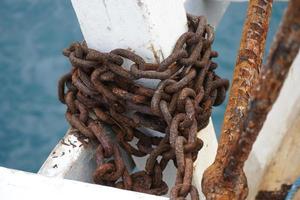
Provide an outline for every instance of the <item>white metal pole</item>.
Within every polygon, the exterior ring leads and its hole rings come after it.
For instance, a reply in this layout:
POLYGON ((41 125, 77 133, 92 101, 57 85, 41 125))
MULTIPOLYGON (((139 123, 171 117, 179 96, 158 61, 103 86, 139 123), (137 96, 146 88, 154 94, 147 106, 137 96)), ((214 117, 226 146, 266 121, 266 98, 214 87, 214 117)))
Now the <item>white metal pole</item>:
MULTIPOLYGON (((187 23, 186 14, 182 0, 166 0, 162 1, 154 0, 108 0, 104 1, 98 0, 85 1, 81 0, 71 0, 79 21, 83 35, 89 47, 102 51, 110 51, 116 48, 130 48, 138 54, 149 61, 154 62, 167 57, 171 52, 175 43, 179 36, 187 30, 187 23)), ((195 175, 194 177, 195 183, 200 189, 202 174, 205 169, 214 159, 217 146, 217 142, 212 123, 210 124, 205 131, 200 132, 198 137, 202 137, 205 143, 205 147, 200 152, 199 158, 195 164, 195 175)), ((168 171, 165 175, 169 184, 174 184, 175 171, 168 171)), ((135 160, 139 168, 144 167, 144 162, 136 158, 135 160)))

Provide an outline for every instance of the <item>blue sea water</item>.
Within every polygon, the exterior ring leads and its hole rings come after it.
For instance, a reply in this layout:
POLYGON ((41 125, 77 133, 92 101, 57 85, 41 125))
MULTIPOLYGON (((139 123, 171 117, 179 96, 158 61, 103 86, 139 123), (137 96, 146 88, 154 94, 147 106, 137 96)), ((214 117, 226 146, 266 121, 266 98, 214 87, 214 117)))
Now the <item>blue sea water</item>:
MULTIPOLYGON (((47 157, 51 150, 67 130, 68 125, 64 118, 65 107, 57 100, 57 93, 56 89, 57 81, 62 74, 69 70, 69 65, 66 59, 62 56, 61 51, 74 40, 79 41, 83 38, 70 1, 54 0, 0 0, 0 7, 0 166, 36 172, 47 157)), ((247 3, 235 3, 230 6, 216 31, 216 39, 213 48, 218 51, 221 56, 215 60, 221 65, 216 71, 223 77, 231 79, 237 51, 241 35, 242 27, 247 7, 247 3)), ((274 3, 271 23, 267 43, 268 49, 287 3, 274 3)), ((214 109, 213 117, 216 133, 220 132, 225 108, 224 104, 214 109)))

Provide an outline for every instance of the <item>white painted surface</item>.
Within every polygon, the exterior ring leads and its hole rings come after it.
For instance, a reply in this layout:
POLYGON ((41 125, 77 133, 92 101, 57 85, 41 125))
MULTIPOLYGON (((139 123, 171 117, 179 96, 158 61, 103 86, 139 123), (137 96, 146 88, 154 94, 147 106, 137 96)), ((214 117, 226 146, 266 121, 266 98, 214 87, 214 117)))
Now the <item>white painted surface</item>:
POLYGON ((268 116, 266 121, 261 131, 258 139, 255 143, 253 148, 253 152, 255 152, 259 161, 261 165, 265 165, 269 161, 268 157, 272 157, 275 148, 276 150, 285 134, 287 129, 290 125, 289 123, 296 113, 297 109, 300 105, 300 90, 298 87, 300 84, 300 54, 298 54, 290 70, 287 78, 282 88, 279 96, 268 116), (265 145, 269 143, 271 145, 265 145))
POLYGON ((89 47, 101 51, 110 51, 116 48, 130 48, 149 61, 155 61, 153 49, 161 58, 168 56, 173 49, 174 43, 177 39, 186 29, 186 19, 184 9, 180 0, 166 0, 162 1, 156 0, 91 0, 87 1, 81 0, 72 0, 72 4, 76 13, 84 37, 89 47))
POLYGON ((287 131, 291 125, 292 120, 297 117, 296 114, 299 113, 300 107, 300 91, 298 87, 300 84, 300 56, 299 52, 289 72, 284 84, 282 88, 279 96, 273 107, 268 115, 265 123, 253 147, 250 157, 247 161, 245 166, 245 170, 246 174, 249 179, 248 181, 252 186, 250 191, 250 195, 256 194, 259 185, 261 181, 263 175, 270 162, 280 147, 281 142, 287 133, 287 131), (255 174, 255 177, 252 175, 255 174))
MULTIPOLYGON (((38 174, 44 175, 49 177, 66 178, 64 179, 76 180, 84 182, 93 183, 92 176, 96 168, 96 163, 94 157, 97 145, 93 142, 87 139, 78 139, 78 135, 77 130, 70 128, 66 134, 60 141, 52 151, 38 172, 38 174)), ((121 150, 121 154, 126 160, 125 164, 129 170, 134 170, 134 164, 132 160, 124 150, 121 150)), ((108 131, 108 135, 111 130, 107 128, 104 130, 108 131)), ((112 138, 114 141, 115 139, 113 136, 112 138)))
POLYGON ((212 121, 210 118, 210 122, 207 127, 199 132, 198 133, 198 137, 202 139, 204 143, 204 144, 203 148, 199 151, 197 159, 194 163, 194 169, 193 184, 199 189, 200 193, 200 199, 205 199, 204 195, 201 191, 201 187, 202 177, 204 172, 213 162, 215 158, 217 151, 218 143, 216 137, 212 121))
POLYGON ((29 200, 52 200, 69 199, 73 200, 94 199, 107 199, 138 200, 167 200, 167 198, 129 191, 117 189, 115 188, 80 182, 57 178, 51 178, 35 174, 0 167, 0 200, 18 200, 22 199, 29 200))
POLYGON ((52 151, 43 165, 40 169, 38 173, 51 177, 66 178, 66 179, 79 180, 85 182, 92 182, 92 174, 96 167, 95 158, 94 160, 95 146, 88 139, 84 140, 88 143, 84 145, 74 134, 73 135, 71 128, 66 134, 60 141, 52 151))

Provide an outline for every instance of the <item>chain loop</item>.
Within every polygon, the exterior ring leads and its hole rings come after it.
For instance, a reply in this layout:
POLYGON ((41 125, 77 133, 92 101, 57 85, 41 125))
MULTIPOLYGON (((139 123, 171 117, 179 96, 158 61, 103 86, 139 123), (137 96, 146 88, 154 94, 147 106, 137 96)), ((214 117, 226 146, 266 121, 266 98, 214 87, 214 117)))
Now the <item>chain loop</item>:
POLYGON ((197 132, 202 129, 208 124, 213 106, 220 105, 224 100, 229 85, 228 80, 222 79, 213 72, 217 66, 211 59, 218 56, 217 52, 211 50, 211 46, 214 39, 214 32, 212 27, 207 24, 205 17, 188 15, 188 31, 179 37, 171 54, 160 63, 146 63, 142 57, 127 49, 115 49, 108 53, 104 53, 88 48, 85 42, 71 44, 69 48, 63 50, 63 54, 68 57, 72 67, 71 71, 63 76, 58 82, 58 95, 61 102, 67 105, 66 118, 69 123, 86 137, 95 140, 99 143, 95 156, 97 167, 93 177, 95 183, 157 195, 162 195, 168 193, 168 187, 163 178, 163 172, 171 159, 177 169, 176 182, 171 191, 171 199, 185 199, 188 195, 194 200, 199 199, 197 189, 192 185, 193 163, 196 159, 198 152, 203 146, 202 140, 197 137, 197 132), (120 148, 124 149, 129 155, 140 157, 149 156, 146 162, 145 169, 131 174, 126 167, 120 153, 120 148), (141 78, 161 80, 156 89, 148 88, 134 81, 141 78), (139 128, 148 128, 166 134, 162 137, 150 136, 139 128), (105 131, 108 125, 116 136, 117 142, 112 141, 105 131), (123 67, 124 60, 128 60, 131 65, 129 69, 123 67))

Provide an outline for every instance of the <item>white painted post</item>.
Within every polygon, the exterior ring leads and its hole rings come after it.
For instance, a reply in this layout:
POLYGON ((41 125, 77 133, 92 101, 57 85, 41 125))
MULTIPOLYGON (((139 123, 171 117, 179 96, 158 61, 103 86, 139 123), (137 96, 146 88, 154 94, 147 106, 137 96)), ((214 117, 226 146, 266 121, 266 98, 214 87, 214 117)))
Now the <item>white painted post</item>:
POLYGON ((94 160, 95 149, 96 149, 95 145, 87 139, 83 141, 78 140, 76 133, 77 131, 70 129, 66 134, 60 141, 52 151, 49 156, 40 169, 38 173, 51 177, 56 177, 69 179, 92 183, 92 174, 96 168, 96 164, 94 160))
MULTIPOLYGON (((151 0, 123 0, 107 1, 93 0, 88 2, 80 0, 71 0, 80 23, 81 29, 89 47, 102 51, 109 51, 115 48, 130 48, 143 57, 152 62, 156 61, 156 54, 161 59, 167 57, 171 52, 175 43, 179 36, 187 30, 187 23, 186 14, 184 9, 182 0, 167 0, 163 1, 151 0)), ((205 130, 200 132, 199 135, 205 142, 205 146, 201 151, 199 158, 195 164, 195 184, 200 187, 203 170, 211 164, 215 155, 217 146, 217 142, 212 123, 205 130)), ((167 171, 165 175, 169 185, 174 184, 174 179, 175 175, 174 171, 167 171)), ((139 169, 144 167, 145 162, 141 161, 142 159, 134 158, 139 169)))
POLYGON ((117 48, 129 48, 135 51, 138 55, 142 55, 146 60, 154 62, 156 53, 160 59, 168 56, 171 52, 175 42, 180 35, 186 31, 186 26, 187 22, 184 10, 179 0, 166 0, 162 1, 152 0, 93 0, 86 1, 82 0, 72 0, 72 4, 74 8, 79 21, 80 26, 85 39, 89 47, 101 51, 107 52, 117 48))
MULTIPOLYGON (((89 47, 99 51, 108 52, 117 48, 132 49, 139 55, 149 62, 158 62, 170 54, 178 37, 187 30, 187 21, 184 9, 180 0, 166 0, 162 1, 154 0, 89 0, 88 2, 83 0, 72 0, 72 4, 77 16, 84 37, 89 47)), ((149 81, 149 80, 140 79, 138 82, 153 88, 158 84, 158 80, 149 81)))
MULTIPOLYGON (((295 157, 293 164, 285 163, 287 160, 280 158, 283 156, 288 157, 277 153, 281 152, 288 152, 292 155, 300 155, 300 151, 299 144, 285 145, 285 140, 290 140, 286 137, 291 137, 292 126, 298 125, 293 123, 299 123, 298 119, 300 111, 300 90, 297 88, 300 84, 300 54, 299 52, 291 67, 288 75, 281 90, 280 94, 272 109, 268 115, 265 123, 253 147, 249 160, 247 160, 245 167, 247 177, 250 177, 250 182, 253 186, 250 191, 250 195, 251 199, 255 196, 259 188, 262 181, 265 173, 269 173, 268 171, 271 164, 277 161, 276 166, 282 165, 293 170, 293 167, 299 169, 300 160, 295 157), (255 178, 252 174, 256 174, 255 178), (279 157, 276 155, 282 155, 279 157)), ((285 179, 290 181, 290 177, 284 177, 290 175, 286 174, 280 174, 281 180, 277 179, 278 183, 285 179)), ((294 179, 300 174, 294 174, 294 179)), ((299 138, 299 131, 298 136, 299 138)))

